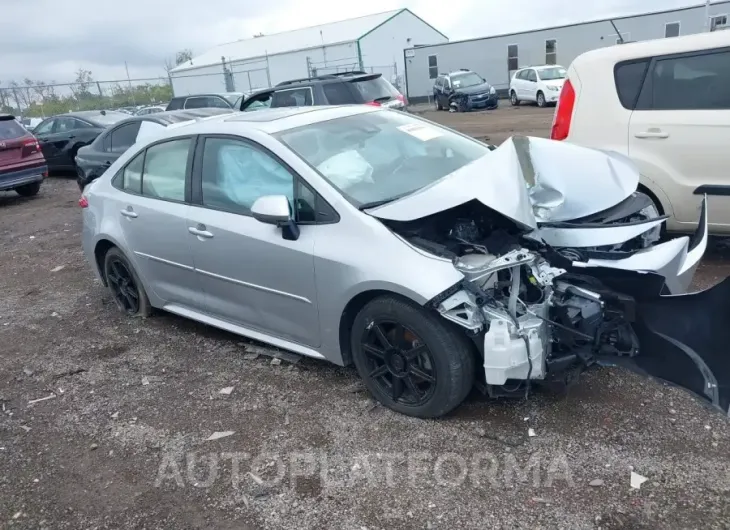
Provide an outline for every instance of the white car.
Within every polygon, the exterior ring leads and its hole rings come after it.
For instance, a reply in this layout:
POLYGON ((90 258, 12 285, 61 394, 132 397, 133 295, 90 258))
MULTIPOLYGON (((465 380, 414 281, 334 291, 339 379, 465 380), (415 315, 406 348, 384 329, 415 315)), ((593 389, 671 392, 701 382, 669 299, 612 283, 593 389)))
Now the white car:
POLYGON ((631 158, 640 170, 640 190, 651 197, 660 213, 670 216, 665 227, 670 231, 690 232, 697 227, 697 213, 703 196, 707 195, 711 234, 730 234, 730 93, 730 31, 717 31, 700 34, 619 45, 587 52, 575 59, 571 66, 555 112, 551 139, 564 140, 589 147, 618 152, 631 158))
POLYGON ((516 71, 510 83, 510 101, 513 106, 517 106, 523 101, 535 102, 540 108, 557 102, 567 73, 565 68, 559 65, 545 65, 525 68, 516 71))

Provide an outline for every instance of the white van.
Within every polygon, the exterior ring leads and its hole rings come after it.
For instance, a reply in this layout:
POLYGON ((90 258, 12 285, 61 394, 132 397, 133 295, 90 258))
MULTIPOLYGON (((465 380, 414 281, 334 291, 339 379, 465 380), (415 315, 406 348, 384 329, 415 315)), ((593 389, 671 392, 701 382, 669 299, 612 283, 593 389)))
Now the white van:
POLYGON ((554 115, 551 138, 595 148, 617 151, 632 158, 641 171, 641 190, 651 196, 660 212, 670 216, 667 222, 667 230, 687 232, 695 229, 702 195, 708 196, 710 230, 717 234, 730 234, 730 31, 716 31, 700 34, 618 45, 591 51, 576 58, 570 66, 554 115))

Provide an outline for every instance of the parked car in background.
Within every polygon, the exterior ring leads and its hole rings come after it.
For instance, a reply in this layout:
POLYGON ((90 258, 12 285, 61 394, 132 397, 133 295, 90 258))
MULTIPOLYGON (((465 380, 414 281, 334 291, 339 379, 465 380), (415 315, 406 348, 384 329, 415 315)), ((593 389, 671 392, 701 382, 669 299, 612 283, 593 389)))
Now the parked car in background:
POLYGON ((35 128, 43 121, 43 118, 25 117, 23 118, 18 118, 18 120, 23 126, 27 131, 32 133, 35 128))
POLYGON ((90 144, 79 149, 75 159, 77 170, 77 182, 81 191, 89 183, 101 176, 122 154, 145 134, 152 134, 160 129, 180 123, 233 112, 233 109, 213 108, 172 111, 166 111, 136 116, 122 120, 103 132, 90 144))
POLYGON ((207 94, 198 94, 175 97, 170 101, 165 110, 169 111, 174 110, 209 108, 225 108, 229 109, 234 108, 234 105, 244 94, 240 92, 231 92, 229 93, 207 94))
POLYGON ((43 121, 34 129, 34 133, 40 145, 48 165, 49 171, 76 171, 74 159, 79 148, 92 142, 107 127, 121 120, 129 117, 129 115, 121 112, 101 110, 103 111, 87 111, 73 112, 52 117, 43 121))
POLYGON ((493 109, 498 107, 498 97, 495 88, 479 75, 467 69, 463 69, 458 71, 439 75, 434 82, 433 92, 436 110, 449 110, 462 112, 477 109, 493 109))
POLYGON ((550 104, 556 104, 568 71, 560 65, 545 65, 525 68, 516 71, 510 82, 509 93, 511 104, 515 107, 524 101, 536 103, 540 107, 544 107, 550 104))
POLYGON ((47 165, 39 144, 35 137, 22 126, 12 115, 0 114, 0 191, 14 190, 22 196, 33 196, 39 192, 42 182, 48 173, 47 165))
POLYGON ((669 216, 667 231, 690 232, 697 226, 696 214, 704 195, 708 196, 710 231, 716 234, 730 234, 730 158, 728 154, 730 143, 730 31, 718 31, 686 36, 625 44, 588 52, 573 60, 554 117, 551 137, 586 146, 614 151, 630 157, 641 171, 641 189, 651 197, 660 212, 669 216))
POLYGON ((389 82, 378 73, 368 73, 360 71, 350 71, 282 82, 273 88, 259 91, 242 100, 239 109, 243 111, 259 110, 265 108, 354 104, 363 104, 386 107, 397 110, 405 110, 407 103, 406 98, 389 82))
POLYGON ((685 292, 707 245, 706 217, 693 238, 683 236, 661 243, 644 235, 665 221, 644 211, 645 198, 634 192, 640 175, 626 157, 540 138, 512 137, 494 151, 481 142, 412 115, 363 105, 274 109, 214 117, 164 130, 135 144, 81 194, 83 253, 122 311, 131 316, 148 316, 155 307, 305 355, 343 365, 354 363, 368 390, 385 406, 416 417, 438 417, 455 408, 470 393, 476 380, 489 395, 525 398, 533 382, 566 380, 599 361, 618 363, 685 386, 727 413, 730 391, 727 358, 711 339, 727 327, 729 279, 710 293, 662 297, 685 292), (707 380, 718 381, 708 393, 707 380))
POLYGON ((136 111, 134 115, 139 116, 163 112, 166 110, 166 106, 156 105, 151 106, 143 107, 136 111))

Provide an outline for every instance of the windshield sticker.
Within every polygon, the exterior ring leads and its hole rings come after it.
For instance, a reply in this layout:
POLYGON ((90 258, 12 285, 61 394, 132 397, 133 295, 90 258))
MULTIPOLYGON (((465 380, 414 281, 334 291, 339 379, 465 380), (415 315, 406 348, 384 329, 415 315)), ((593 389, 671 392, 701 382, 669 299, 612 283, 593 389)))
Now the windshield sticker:
POLYGON ((408 124, 397 127, 398 129, 422 141, 426 141, 443 136, 443 133, 439 129, 419 124, 408 124))

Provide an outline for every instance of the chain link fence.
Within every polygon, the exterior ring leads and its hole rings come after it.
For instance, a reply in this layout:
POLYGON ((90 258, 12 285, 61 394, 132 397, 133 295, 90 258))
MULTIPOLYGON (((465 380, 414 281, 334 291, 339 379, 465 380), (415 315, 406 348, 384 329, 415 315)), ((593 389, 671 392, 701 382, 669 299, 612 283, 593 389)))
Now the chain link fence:
POLYGON ((26 117, 46 117, 68 112, 88 110, 113 110, 123 108, 133 108, 152 105, 167 105, 173 94, 169 78, 162 77, 158 78, 118 80, 112 81, 97 81, 89 80, 75 83, 55 84, 16 84, 6 87, 0 87, 0 111, 26 117))

